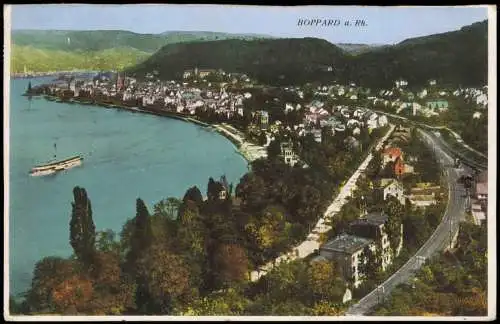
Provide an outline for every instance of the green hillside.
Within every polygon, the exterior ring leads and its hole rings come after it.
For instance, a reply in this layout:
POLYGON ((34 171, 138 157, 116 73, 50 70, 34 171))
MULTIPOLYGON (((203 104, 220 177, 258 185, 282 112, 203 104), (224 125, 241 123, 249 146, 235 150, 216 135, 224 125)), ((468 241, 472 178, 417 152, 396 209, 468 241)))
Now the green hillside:
POLYGON ((98 51, 108 49, 124 47, 134 48, 140 51, 147 52, 154 52, 166 44, 185 42, 219 40, 232 38, 245 39, 251 39, 269 37, 262 35, 253 35, 235 34, 211 32, 198 32, 170 31, 159 34, 140 34, 128 31, 118 30, 67 31, 55 30, 14 30, 12 33, 12 43, 21 46, 29 46, 40 49, 72 51, 98 51))
POLYGON ((143 60, 165 45, 177 43, 203 41, 213 41, 233 38, 240 39, 257 39, 270 37, 265 35, 237 34, 210 32, 199 32, 171 31, 160 34, 140 34, 127 31, 114 30, 77 31, 45 30, 13 30, 11 42, 13 46, 11 72, 16 73, 21 73, 25 64, 30 71, 39 72, 60 70, 61 65, 68 69, 99 69, 103 67, 107 69, 120 69, 143 60))
POLYGON ((13 45, 11 48, 11 73, 18 73, 23 72, 24 66, 30 71, 42 72, 57 71, 66 71, 75 69, 86 70, 101 70, 120 69, 137 64, 146 59, 151 54, 132 48, 115 48, 97 51, 77 51, 67 52, 69 51, 39 49, 28 46, 21 46, 13 45))
POLYGON ((264 82, 284 84, 321 79, 325 80, 332 79, 334 72, 327 72, 327 66, 336 66, 342 69, 345 65, 346 52, 324 40, 312 38, 304 38, 302 39, 285 39, 243 40, 225 40, 214 42, 201 42, 166 45, 160 50, 144 62, 133 68, 129 69, 129 73, 142 77, 147 73, 157 69, 161 78, 177 78, 181 76, 183 71, 196 66, 201 69, 210 68, 220 68, 226 71, 245 73, 264 82))

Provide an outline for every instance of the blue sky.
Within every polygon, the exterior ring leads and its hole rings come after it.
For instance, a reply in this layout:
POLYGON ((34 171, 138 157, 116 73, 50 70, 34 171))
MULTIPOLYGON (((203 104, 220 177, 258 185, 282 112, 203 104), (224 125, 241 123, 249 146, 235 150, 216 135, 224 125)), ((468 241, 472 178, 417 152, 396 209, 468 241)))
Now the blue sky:
POLYGON ((206 31, 265 34, 278 37, 315 37, 322 38, 334 43, 378 43, 393 44, 408 38, 422 36, 454 30, 471 23, 487 19, 487 7, 372 7, 322 6, 282 7, 201 5, 123 5, 49 4, 51 5, 16 5, 12 7, 11 25, 13 29, 50 29, 73 30, 119 29, 142 33, 159 33, 170 30, 193 31, 206 31), (363 19, 368 24, 364 27, 344 27, 298 26, 298 19, 331 19, 348 20, 363 19))

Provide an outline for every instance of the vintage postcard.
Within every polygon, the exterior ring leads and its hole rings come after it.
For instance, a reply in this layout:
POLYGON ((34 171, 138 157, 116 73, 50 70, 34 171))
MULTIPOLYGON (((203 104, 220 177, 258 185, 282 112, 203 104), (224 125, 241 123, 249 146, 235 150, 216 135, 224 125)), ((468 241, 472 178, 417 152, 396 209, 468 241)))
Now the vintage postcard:
POLYGON ((8 320, 258 320, 416 320, 430 317, 439 320, 483 320, 496 318, 496 11, 494 6, 420 7, 314 6, 284 7, 259 6, 135 4, 122 5, 44 4, 5 6, 4 91, 4 317, 8 320))

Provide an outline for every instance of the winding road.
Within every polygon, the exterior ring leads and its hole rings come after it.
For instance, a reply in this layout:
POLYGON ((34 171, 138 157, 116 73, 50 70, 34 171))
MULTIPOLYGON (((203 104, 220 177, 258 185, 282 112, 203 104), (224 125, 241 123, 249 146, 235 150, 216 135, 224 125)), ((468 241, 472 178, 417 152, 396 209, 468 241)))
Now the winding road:
POLYGON ((425 260, 429 258, 436 253, 445 250, 457 236, 460 221, 465 220, 465 190, 463 185, 457 183, 458 178, 463 174, 471 171, 468 168, 464 169, 459 169, 453 168, 454 162, 453 157, 448 154, 440 141, 426 131, 419 129, 425 143, 433 148, 437 160, 441 165, 447 180, 449 189, 448 204, 447 208, 441 222, 431 236, 412 258, 387 280, 347 310, 346 316, 363 315, 367 313, 375 306, 383 300, 396 286, 409 280, 423 264, 425 260))

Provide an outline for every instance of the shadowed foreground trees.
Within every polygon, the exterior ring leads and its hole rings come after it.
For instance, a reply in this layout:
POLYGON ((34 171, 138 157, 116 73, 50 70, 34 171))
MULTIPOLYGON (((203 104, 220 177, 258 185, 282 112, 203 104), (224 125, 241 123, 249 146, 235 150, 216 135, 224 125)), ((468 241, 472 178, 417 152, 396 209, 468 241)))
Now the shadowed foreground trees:
POLYGON ((461 223, 458 239, 457 247, 452 253, 446 252, 428 261, 418 272, 416 280, 409 284, 402 284, 394 290, 390 299, 375 311, 375 315, 393 315, 397 316, 406 315, 420 316, 424 315, 451 316, 487 316, 487 254, 486 224, 480 226, 469 223, 461 223))

